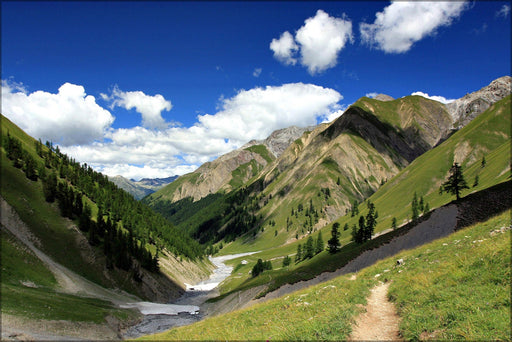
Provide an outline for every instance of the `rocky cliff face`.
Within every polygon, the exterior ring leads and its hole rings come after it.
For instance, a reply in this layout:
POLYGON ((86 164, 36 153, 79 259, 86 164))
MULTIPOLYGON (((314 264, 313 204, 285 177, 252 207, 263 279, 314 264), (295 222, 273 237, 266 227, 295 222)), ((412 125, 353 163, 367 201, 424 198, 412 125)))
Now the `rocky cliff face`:
POLYGON ((253 141, 249 142, 246 146, 261 144, 265 145, 268 149, 276 158, 280 156, 289 145, 294 141, 299 138, 307 131, 311 131, 315 129, 315 127, 306 127, 302 128, 295 126, 290 127, 274 131, 269 137, 264 140, 257 141, 253 141))
POLYGON ((512 92, 512 78, 509 76, 505 76, 495 80, 485 87, 475 92, 468 94, 461 98, 446 105, 448 111, 451 115, 453 120, 453 128, 458 129, 463 127, 477 116, 483 112, 496 102, 504 98, 512 92))

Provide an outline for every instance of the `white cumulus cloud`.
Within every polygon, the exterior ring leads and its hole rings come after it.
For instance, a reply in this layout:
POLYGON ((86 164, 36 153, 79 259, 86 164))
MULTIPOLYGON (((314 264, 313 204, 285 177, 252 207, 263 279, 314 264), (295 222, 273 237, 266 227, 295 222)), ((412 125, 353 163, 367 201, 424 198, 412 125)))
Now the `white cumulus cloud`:
POLYGON ((142 115, 142 124, 144 127, 156 129, 164 129, 168 125, 162 117, 161 114, 163 110, 170 111, 172 107, 171 102, 165 99, 162 95, 158 94, 153 96, 147 95, 140 91, 130 91, 126 92, 122 91, 116 86, 113 90, 111 95, 101 94, 101 95, 104 100, 112 102, 111 108, 114 108, 115 106, 122 107, 128 110, 135 108, 136 111, 142 115))
POLYGON ((265 139, 275 130, 293 125, 300 126, 313 125, 320 121, 330 119, 341 114, 341 105, 337 104, 344 97, 335 90, 311 84, 293 83, 280 86, 270 86, 239 91, 236 95, 230 98, 220 97, 219 108, 215 114, 206 114, 197 116, 197 122, 189 127, 170 127, 160 130, 154 130, 139 126, 130 128, 114 129, 108 132, 105 136, 108 140, 87 145, 66 147, 63 151, 81 161, 85 161, 100 171, 112 176, 120 174, 126 177, 138 179, 152 175, 162 177, 190 172, 204 163, 241 146, 252 139, 265 139))
POLYGON ((430 96, 429 94, 418 91, 416 92, 414 92, 410 95, 415 95, 420 96, 433 100, 440 102, 444 104, 447 104, 451 102, 455 101, 455 99, 446 99, 445 97, 441 96, 430 96))
POLYGON ((279 39, 273 39, 270 45, 270 49, 274 52, 274 57, 280 61, 287 65, 294 65, 297 61, 297 54, 300 53, 300 64, 307 68, 309 73, 313 75, 324 71, 335 66, 340 52, 348 42, 353 42, 352 27, 352 23, 349 19, 332 17, 324 11, 319 9, 314 17, 306 19, 304 25, 297 30, 295 38, 287 31, 283 33, 279 39))
POLYGON ((361 23, 359 27, 362 41, 387 53, 403 53, 409 50, 415 42, 419 41, 427 36, 434 35, 439 27, 445 26, 449 26, 455 18, 459 17, 468 6, 467 2, 451 1, 437 1, 432 2, 422 1, 414 1, 410 2, 402 1, 394 1, 381 12, 376 13, 376 18, 373 24, 361 23))
POLYGON ((288 31, 284 31, 286 32, 282 33, 279 39, 273 39, 270 45, 270 49, 274 52, 274 57, 286 65, 296 65, 297 60, 294 56, 298 48, 297 44, 296 44, 292 35, 288 31))
POLYGON ((309 73, 313 75, 323 71, 336 65, 339 52, 343 49, 348 41, 353 41, 352 30, 352 24, 350 20, 332 17, 322 10, 318 10, 315 16, 306 20, 304 25, 296 32, 296 41, 300 44, 301 64, 308 68, 309 73))
POLYGON ((61 86, 56 94, 43 91, 27 92, 22 85, 7 81, 2 81, 2 113, 30 135, 36 138, 40 138, 44 141, 48 140, 62 145, 87 144, 95 140, 101 140, 115 119, 110 112, 97 104, 94 96, 87 95, 83 86, 66 83, 61 86))
POLYGON ((332 112, 339 109, 338 102, 344 97, 335 90, 311 84, 293 83, 280 86, 268 86, 264 88, 256 88, 241 91, 232 98, 223 100, 221 110, 214 115, 207 114, 199 117, 199 127, 204 128, 210 136, 227 138, 241 144, 252 139, 262 139, 271 134, 274 130, 294 125, 305 126, 316 124, 318 119, 329 116, 332 112))

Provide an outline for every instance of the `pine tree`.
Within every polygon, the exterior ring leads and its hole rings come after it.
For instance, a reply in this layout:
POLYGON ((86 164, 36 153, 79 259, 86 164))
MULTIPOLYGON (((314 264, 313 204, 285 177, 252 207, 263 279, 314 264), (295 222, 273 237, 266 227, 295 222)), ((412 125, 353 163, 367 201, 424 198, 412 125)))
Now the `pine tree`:
POLYGON ((315 254, 317 254, 323 251, 325 247, 324 244, 321 231, 320 231, 317 238, 316 243, 315 250, 315 254))
POLYGON ((367 215, 366 214, 365 227, 363 237, 363 242, 370 240, 371 240, 376 225, 377 213, 375 207, 375 206, 372 202, 368 201, 368 207, 369 211, 367 215))
POLYGON ((23 154, 23 170, 27 178, 33 181, 37 181, 38 178, 36 170, 37 164, 33 157, 27 152, 23 150, 22 156, 23 154))
POLYGON ((461 191, 465 189, 469 189, 469 188, 463 176, 462 167, 458 163, 454 163, 450 170, 450 175, 447 181, 442 184, 442 190, 450 193, 451 194, 456 196, 456 201, 460 200, 460 195, 461 191))
POLYGON ((353 217, 359 214, 358 205, 357 201, 355 199, 352 204, 351 211, 351 217, 353 217))
POLYGON ((419 215, 419 206, 416 192, 414 192, 413 197, 411 204, 412 214, 412 221, 416 221, 418 219, 419 215))
POLYGON ((338 251, 341 245, 339 240, 339 236, 340 234, 338 230, 339 226, 340 226, 338 222, 335 222, 332 227, 331 234, 331 239, 328 240, 328 249, 329 253, 334 254, 338 251))
POLYGON ((291 259, 287 254, 283 260, 283 262, 282 267, 285 268, 283 267, 288 267, 291 263, 291 259))
MULTIPOLYGON (((393 217, 392 222, 392 229, 395 230, 397 229, 397 221, 396 217, 393 217)), ((428 206, 428 203, 427 204, 428 206)))
POLYGON ((354 241, 359 244, 364 242, 365 231, 366 227, 364 215, 359 217, 358 226, 359 226, 357 230, 356 236, 354 241))
POLYGON ((297 249, 295 260, 296 262, 300 262, 298 261, 302 260, 302 248, 301 244, 298 244, 297 249))
POLYGON ((304 259, 313 257, 315 253, 315 250, 314 241, 311 235, 307 239, 305 247, 305 252, 303 257, 304 259))

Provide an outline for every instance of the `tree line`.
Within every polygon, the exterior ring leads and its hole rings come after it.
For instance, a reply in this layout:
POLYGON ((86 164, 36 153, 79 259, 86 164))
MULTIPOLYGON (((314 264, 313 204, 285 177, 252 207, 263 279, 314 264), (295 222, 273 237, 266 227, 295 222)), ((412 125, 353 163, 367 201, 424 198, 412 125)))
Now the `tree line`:
POLYGON ((62 216, 78 221, 79 228, 86 234, 91 245, 103 247, 109 269, 114 266, 123 269, 129 269, 138 265, 132 265, 132 258, 136 260, 142 267, 154 272, 158 272, 158 250, 166 248, 175 255, 191 259, 202 258, 205 254, 200 245, 193 239, 179 232, 165 219, 108 180, 106 176, 94 170, 86 164, 81 164, 64 154, 49 141, 44 146, 41 141, 35 141, 35 152, 41 159, 40 163, 26 150, 22 148, 22 143, 8 133, 2 137, 2 143, 8 158, 12 161, 14 166, 23 170, 27 178, 33 181, 41 180, 45 200, 50 203, 57 201, 62 216), (98 208, 98 214, 93 218, 89 201, 95 203, 98 208), (148 250, 147 245, 156 245, 157 252, 153 254, 148 250))

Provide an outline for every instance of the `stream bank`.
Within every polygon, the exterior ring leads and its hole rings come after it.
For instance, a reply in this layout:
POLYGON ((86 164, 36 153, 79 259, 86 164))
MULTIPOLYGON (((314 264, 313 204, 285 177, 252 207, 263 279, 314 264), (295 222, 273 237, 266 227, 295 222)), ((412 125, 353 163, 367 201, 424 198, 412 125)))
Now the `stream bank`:
POLYGON ((121 307, 126 308, 137 308, 144 316, 141 322, 125 330, 122 334, 124 338, 136 338, 145 335, 157 333, 173 328, 194 323, 207 317, 207 313, 203 312, 201 309, 207 300, 218 295, 218 285, 231 274, 233 267, 227 265, 223 262, 230 260, 253 254, 258 252, 243 253, 209 258, 216 267, 208 280, 206 280, 194 285, 186 284, 187 288, 185 293, 178 299, 168 304, 162 304, 146 302, 139 302, 123 304, 121 307))

